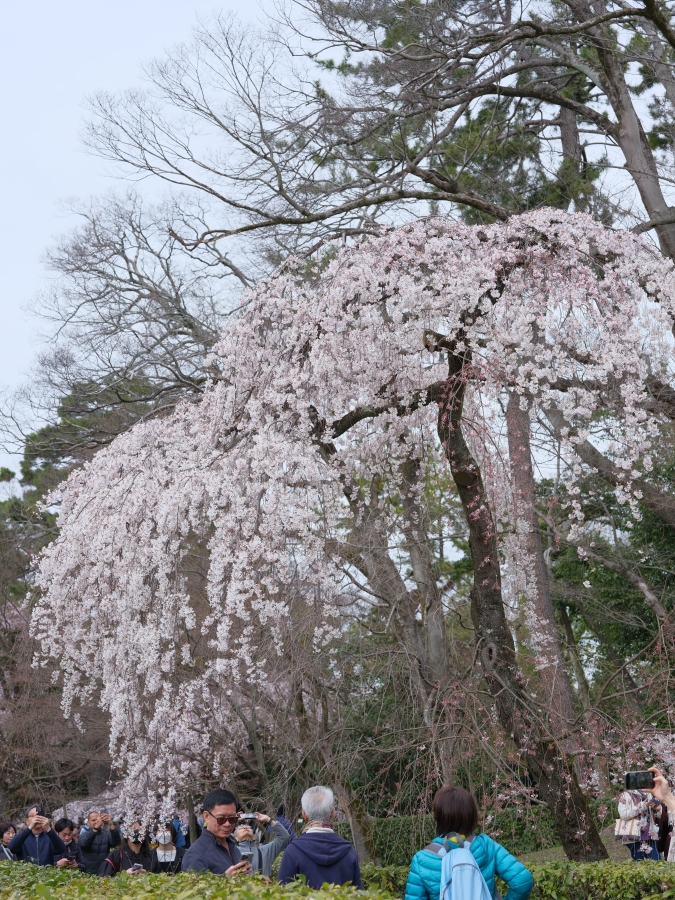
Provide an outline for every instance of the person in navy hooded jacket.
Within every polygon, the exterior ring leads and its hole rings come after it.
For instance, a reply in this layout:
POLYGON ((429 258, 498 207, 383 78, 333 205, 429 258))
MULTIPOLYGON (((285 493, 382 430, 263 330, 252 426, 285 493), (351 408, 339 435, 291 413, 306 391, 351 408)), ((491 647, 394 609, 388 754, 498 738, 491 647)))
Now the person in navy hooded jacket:
POLYGON ((331 825, 331 820, 334 814, 334 796, 331 788, 316 786, 308 789, 302 796, 302 816, 305 823, 303 833, 292 840, 285 849, 279 869, 279 881, 284 884, 296 879, 300 874, 305 876, 307 885, 314 889, 320 889, 324 883, 336 885, 350 884, 358 889, 362 888, 360 869, 357 854, 351 843, 334 832, 331 825))
POLYGON ((42 807, 38 805, 33 805, 28 809, 26 819, 27 826, 16 834, 9 844, 8 849, 21 861, 43 866, 54 865, 55 861, 66 853, 66 846, 51 826, 50 821, 42 807))

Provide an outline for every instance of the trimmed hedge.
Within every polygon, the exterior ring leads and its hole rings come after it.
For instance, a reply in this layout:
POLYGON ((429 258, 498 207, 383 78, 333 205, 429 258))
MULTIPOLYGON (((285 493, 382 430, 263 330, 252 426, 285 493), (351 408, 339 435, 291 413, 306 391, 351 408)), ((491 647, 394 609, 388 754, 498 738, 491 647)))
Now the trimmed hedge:
MULTIPOLYGON (((384 866, 408 866, 415 852, 433 840, 436 832, 432 815, 418 815, 375 819, 370 820, 377 859, 384 866)), ((549 848, 558 844, 559 840, 556 835, 551 814, 547 808, 536 808, 523 813, 510 809, 499 812, 483 830, 517 856, 526 853, 549 848)), ((349 822, 335 823, 335 830, 349 840, 353 839, 349 822)))
MULTIPOLYGON (((533 874, 535 885, 529 900, 647 900, 653 896, 665 900, 675 900, 675 865, 662 862, 629 862, 624 863, 607 862, 587 864, 563 862, 534 865, 528 867, 533 874)), ((379 869, 373 866, 365 866, 361 868, 365 885, 384 891, 388 891, 398 897, 403 897, 408 873, 408 867, 390 867, 379 869)), ((505 887, 501 885, 502 893, 506 893, 505 887)))
MULTIPOLYGON (((402 896, 407 875, 407 867, 391 867, 380 869, 370 866, 362 867, 366 892, 358 892, 352 888, 333 888, 317 891, 300 884, 283 887, 276 883, 266 884, 261 877, 226 879, 221 876, 184 874, 176 876, 158 875, 129 876, 125 872, 113 879, 104 879, 49 867, 39 867, 21 863, 0 863, 0 900, 84 900, 163 900, 168 897, 177 900, 294 900, 388 900, 402 896)), ((530 867, 536 883, 530 900, 671 900, 675 900, 675 865, 661 862, 575 864, 563 862, 530 867)))
MULTIPOLYGON (((556 834, 551 813, 546 807, 539 806, 524 810, 508 808, 497 813, 482 829, 516 856, 553 847, 561 843, 556 834)), ((409 866, 412 855, 436 837, 432 815, 418 815, 375 819, 369 820, 373 830, 373 839, 378 861, 384 866, 409 866)), ((598 817, 598 801, 592 801, 591 805, 595 812, 597 824, 602 828, 610 823, 616 814, 610 804, 605 804, 603 821, 598 817)), ((348 840, 352 840, 351 829, 347 821, 335 823, 335 830, 348 840)))

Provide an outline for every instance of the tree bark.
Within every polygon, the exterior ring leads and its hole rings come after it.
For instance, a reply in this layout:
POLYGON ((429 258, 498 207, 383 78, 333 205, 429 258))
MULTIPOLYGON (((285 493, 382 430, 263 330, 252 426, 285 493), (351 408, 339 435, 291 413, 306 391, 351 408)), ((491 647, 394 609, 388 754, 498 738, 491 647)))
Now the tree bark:
POLYGON ((462 429, 462 410, 470 357, 468 353, 461 357, 451 352, 449 356, 449 375, 444 396, 439 401, 438 433, 452 472, 466 516, 474 571, 474 583, 471 595, 471 613, 479 646, 479 653, 486 681, 494 700, 501 725, 523 753, 533 783, 552 813, 556 829, 568 857, 573 860, 594 861, 608 857, 574 770, 561 748, 541 730, 539 722, 523 689, 517 666, 513 639, 507 623, 502 598, 497 536, 480 469, 465 440, 462 429))
POLYGON ((349 821, 354 846, 361 864, 368 862, 378 863, 374 845, 372 824, 368 819, 364 806, 357 798, 351 796, 351 794, 343 784, 336 782, 335 786, 339 801, 349 821))
POLYGON ((591 706, 589 685, 579 656, 577 644, 574 635, 571 622, 566 608, 564 604, 560 604, 559 609, 559 613, 565 635, 567 648, 578 685, 579 685, 579 693, 583 708, 587 711, 591 706))
POLYGON ((531 636, 537 657, 536 664, 541 676, 539 688, 545 699, 544 705, 550 712, 551 734, 562 740, 568 751, 577 748, 571 744, 569 734, 577 716, 559 630, 551 597, 549 580, 540 532, 535 483, 532 465, 530 435, 531 422, 528 410, 521 409, 520 396, 511 391, 507 407, 506 418, 515 527, 519 538, 519 549, 524 552, 523 567, 527 583, 526 596, 535 620, 531 629, 531 636))
POLYGON ((197 839, 196 817, 195 814, 193 796, 189 793, 187 796, 188 822, 190 845, 194 844, 197 839))
MULTIPOLYGON (((604 91, 618 121, 617 139, 626 161, 625 166, 632 176, 650 220, 668 216, 672 211, 667 202, 662 189, 656 162, 640 120, 635 109, 622 68, 623 62, 618 59, 615 48, 615 37, 603 26, 597 26, 588 32, 594 43, 600 66, 600 75, 604 91)), ((655 228, 664 254, 675 260, 675 224, 663 224, 655 228)), ((587 21, 593 17, 593 11, 586 0, 565 0, 580 21, 587 21)))

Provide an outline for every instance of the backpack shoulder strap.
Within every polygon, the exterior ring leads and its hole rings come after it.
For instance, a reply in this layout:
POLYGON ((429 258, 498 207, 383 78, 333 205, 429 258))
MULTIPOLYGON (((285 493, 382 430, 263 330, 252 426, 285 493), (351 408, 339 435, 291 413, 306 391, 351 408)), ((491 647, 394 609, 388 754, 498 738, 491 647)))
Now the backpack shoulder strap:
POLYGON ((447 851, 445 849, 443 845, 433 842, 423 848, 423 850, 435 854, 433 855, 444 856, 447 851))

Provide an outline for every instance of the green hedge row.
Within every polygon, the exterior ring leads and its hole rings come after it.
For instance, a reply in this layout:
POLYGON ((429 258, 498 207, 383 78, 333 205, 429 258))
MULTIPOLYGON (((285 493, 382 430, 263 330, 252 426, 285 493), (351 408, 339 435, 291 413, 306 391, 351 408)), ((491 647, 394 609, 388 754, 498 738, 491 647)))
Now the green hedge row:
MULTIPOLYGON (((218 876, 179 875, 174 877, 159 875, 130 876, 125 873, 113 879, 102 879, 52 868, 44 868, 18 863, 1 863, 0 868, 0 900, 99 900, 226 900, 356 900, 388 900, 402 896, 407 875, 406 867, 380 869, 370 866, 362 867, 366 892, 361 893, 351 888, 333 888, 317 891, 300 884, 282 887, 277 883, 266 884, 260 877, 229 879, 218 876)), ((671 900, 675 900, 675 865, 662 862, 576 864, 563 862, 530 867, 536 883, 530 900, 671 900)))
MULTIPOLYGON (((489 823, 485 823, 483 830, 509 850, 515 856, 549 848, 559 844, 550 811, 546 807, 539 806, 524 810, 508 808, 497 813, 489 823)), ((409 866, 412 855, 436 837, 432 815, 376 818, 370 821, 377 858, 383 866, 409 866)), ((605 805, 603 809, 604 818, 601 820, 598 814, 598 802, 592 801, 592 807, 599 827, 606 827, 617 814, 612 805, 605 805)), ((336 823, 336 830, 345 838, 352 840, 350 825, 346 822, 336 823)))
MULTIPOLYGON (((415 853, 436 837, 432 815, 395 817, 370 820, 377 860, 384 866, 407 866, 415 853)), ((559 843, 549 810, 542 807, 522 812, 509 809, 499 812, 484 829, 516 856, 554 846, 559 843)), ((350 825, 346 822, 336 823, 336 830, 345 838, 352 840, 350 825)))
MULTIPOLYGON (((562 862, 529 866, 536 884, 529 900, 647 900, 652 897, 658 897, 662 900, 675 900, 675 865, 662 862, 616 863, 608 862, 585 864, 562 862)), ((379 868, 369 865, 361 867, 364 883, 371 889, 388 892, 398 897, 403 897, 408 873, 408 867, 391 867, 379 868)))

